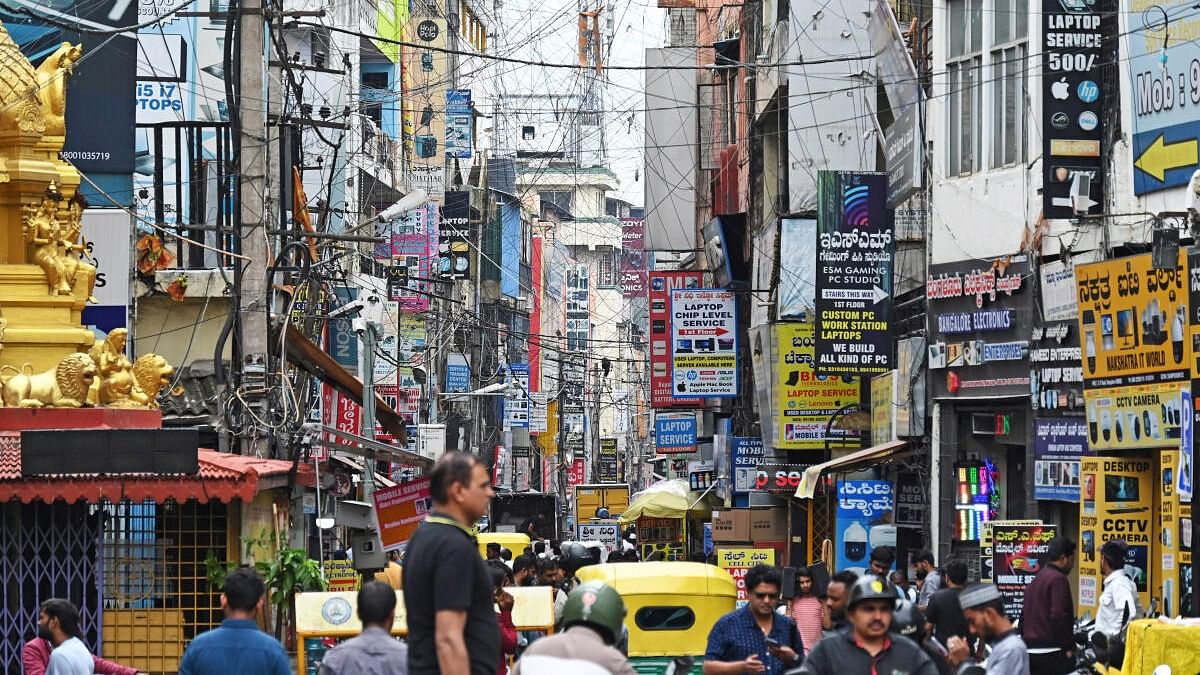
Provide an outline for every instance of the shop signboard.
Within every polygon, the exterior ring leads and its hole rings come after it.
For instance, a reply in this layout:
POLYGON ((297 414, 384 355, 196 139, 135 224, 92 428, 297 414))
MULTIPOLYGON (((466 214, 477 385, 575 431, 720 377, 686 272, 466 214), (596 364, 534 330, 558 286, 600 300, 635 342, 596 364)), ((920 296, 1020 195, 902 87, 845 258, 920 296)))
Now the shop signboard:
POLYGON ((511 386, 507 395, 504 400, 505 417, 507 426, 514 428, 521 428, 528 429, 530 425, 529 414, 530 407, 529 386, 529 363, 513 363, 508 365, 507 381, 511 386))
POLYGON ((1034 498, 1038 500, 1056 500, 1078 503, 1080 496, 1080 457, 1090 453, 1087 444, 1087 426, 1085 418, 1039 418, 1034 421, 1034 498))
POLYGON ((674 396, 673 385, 671 318, 670 304, 672 291, 677 288, 696 289, 702 285, 703 273, 698 271, 680 271, 663 272, 655 271, 649 273, 648 307, 650 326, 651 405, 655 408, 688 407, 699 407, 704 403, 702 398, 678 398, 674 396))
POLYGON ((609 554, 616 550, 620 550, 621 542, 621 530, 619 520, 600 520, 577 524, 577 532, 579 541, 593 541, 600 542, 604 548, 602 562, 606 561, 609 554))
POLYGON ((1095 451, 1147 449, 1180 446, 1185 413, 1182 392, 1191 386, 1186 382, 1167 382, 1088 390, 1086 400, 1088 439, 1090 448, 1095 451))
POLYGON ((1078 317, 1083 355, 1083 373, 1086 389, 1105 388, 1147 383, 1185 380, 1193 366, 1193 345, 1185 334, 1189 302, 1187 251, 1181 247, 1177 264, 1173 269, 1153 269, 1151 253, 1076 266, 1076 280, 1079 309, 1078 317))
POLYGON ((889 372, 871 379, 870 399, 871 403, 871 444, 876 445, 895 440, 896 432, 893 416, 893 404, 897 379, 895 370, 889 372))
POLYGON ((776 370, 771 384, 775 389, 775 429, 773 444, 775 448, 790 450, 821 450, 829 440, 841 447, 858 444, 860 440, 841 430, 830 430, 830 422, 834 415, 846 405, 858 403, 860 398, 860 383, 858 378, 849 375, 833 376, 818 375, 814 368, 815 349, 814 326, 810 323, 778 323, 773 327, 776 335, 776 370))
POLYGON ((430 490, 430 479, 420 478, 393 486, 380 488, 372 493, 380 540, 385 551, 397 550, 407 543, 416 529, 432 509, 430 490))
POLYGON ((1030 354, 1032 398, 1032 409, 1043 416, 1082 415, 1084 406, 1082 366, 1077 324, 1073 321, 1056 321, 1036 324, 1032 329, 1030 339, 1030 354))
POLYGON ((443 389, 444 393, 464 393, 469 391, 471 371, 467 357, 460 353, 451 353, 447 357, 445 385, 443 389))
POLYGON ((748 590, 745 585, 745 576, 749 569, 757 565, 775 565, 776 553, 773 548, 719 547, 716 549, 717 561, 717 566, 728 572, 735 581, 737 589, 737 607, 743 607, 748 601, 748 590))
POLYGON ((756 470, 754 489, 758 491, 794 494, 800 483, 806 469, 810 468, 814 464, 783 463, 764 461, 756 470))
MULTIPOLYGON (((471 277, 471 254, 470 195, 468 191, 445 192, 443 205, 440 210, 440 220, 437 230, 437 275, 446 279, 466 279, 471 277)), ((410 185, 410 189, 414 189, 418 186, 410 185)))
POLYGON ((894 521, 899 527, 924 528, 927 521, 929 505, 929 486, 917 472, 906 471, 897 473, 896 482, 896 507, 894 521))
POLYGON ((612 437, 600 439, 598 470, 598 479, 600 483, 615 483, 622 482, 622 478, 619 474, 617 439, 612 437))
POLYGON ((1115 13, 1094 4, 1056 0, 1042 0, 1043 36, 1041 65, 1042 94, 1043 184, 1042 211, 1046 219, 1066 219, 1102 211, 1104 202, 1103 182, 1100 171, 1105 128, 1100 122, 1106 96, 1114 92, 1105 91, 1110 84, 1097 76, 1107 54, 1107 40, 1116 30, 1105 25, 1116 20, 1115 13))
POLYGON ((893 514, 895 504, 893 485, 890 481, 868 480, 842 480, 837 482, 837 495, 835 553, 836 570, 851 570, 861 575, 866 571, 872 549, 883 546, 895 546, 897 537, 893 514))
POLYGON ((738 394, 736 306, 735 293, 720 289, 673 289, 670 298, 672 368, 673 372, 672 396, 679 398, 704 397, 733 397, 738 394))
POLYGON ((327 591, 332 592, 357 591, 360 585, 361 575, 353 566, 353 562, 349 560, 323 560, 322 566, 327 585, 327 591))
POLYGON ((979 575, 981 583, 990 584, 994 582, 993 573, 993 541, 992 537, 993 527, 997 525, 1041 525, 1043 521, 1036 519, 1012 519, 1010 520, 996 520, 983 523, 980 529, 980 556, 979 575))
POLYGON ((586 474, 585 459, 581 457, 575 457, 572 461, 568 468, 567 481, 567 494, 569 498, 573 496, 575 487, 584 483, 586 474))
POLYGON ((1039 570, 1049 546, 1049 542, 1058 534, 1057 525, 1031 525, 992 524, 992 567, 995 584, 1002 596, 1009 616, 1020 617, 1023 609, 1025 590, 1039 570))
POLYGON ((452 89, 446 91, 446 104, 445 145, 447 157, 461 159, 470 159, 472 155, 473 139, 474 115, 471 90, 456 90, 452 89))
POLYGON ((1004 261, 972 260, 931 266, 926 289, 929 306, 929 328, 931 336, 928 348, 928 358, 934 398, 971 399, 1010 396, 1028 396, 1030 392, 1029 337, 1032 324, 1033 304, 1026 273, 1022 273, 1028 262, 1027 256, 1021 255, 1004 261))
POLYGON ((683 412, 673 413, 655 412, 655 430, 656 450, 657 454, 691 453, 697 450, 697 420, 695 412, 683 412))
POLYGON ((1104 578, 1100 570, 1100 549, 1109 539, 1124 539, 1129 547, 1126 559, 1126 572, 1131 574, 1138 591, 1142 608, 1150 605, 1151 576, 1159 573, 1157 560, 1151 568, 1151 545, 1161 530, 1155 522, 1153 510, 1154 493, 1153 486, 1157 463, 1154 458, 1134 456, 1116 457, 1084 457, 1081 461, 1081 488, 1078 569, 1079 580, 1078 595, 1079 613, 1089 612, 1094 616, 1097 611, 1104 578))
POLYGON ((620 283, 623 297, 629 298, 642 297, 647 291, 647 258, 644 248, 644 223, 642 219, 625 218, 621 220, 622 226, 621 277, 620 283))
POLYGON ((816 327, 816 371, 828 375, 872 375, 884 373, 895 367, 891 332, 894 241, 892 222, 887 213, 887 176, 882 173, 819 171, 818 176, 818 220, 815 315, 816 327))
POLYGON ((1153 538, 1154 546, 1150 560, 1160 561, 1158 568, 1163 573, 1153 576, 1151 587, 1151 596, 1162 598, 1162 611, 1165 616, 1178 616, 1180 596, 1191 589, 1177 587, 1178 570, 1180 566, 1180 549, 1182 542, 1180 538, 1181 510, 1180 496, 1176 490, 1175 477, 1180 466, 1179 453, 1173 450, 1165 450, 1157 453, 1159 464, 1159 479, 1156 483, 1157 489, 1157 507, 1159 535, 1153 538))
POLYGON ((732 491, 734 495, 746 494, 756 489, 756 480, 758 468, 766 460, 766 453, 762 439, 757 437, 731 437, 731 457, 733 473, 733 482, 732 491))

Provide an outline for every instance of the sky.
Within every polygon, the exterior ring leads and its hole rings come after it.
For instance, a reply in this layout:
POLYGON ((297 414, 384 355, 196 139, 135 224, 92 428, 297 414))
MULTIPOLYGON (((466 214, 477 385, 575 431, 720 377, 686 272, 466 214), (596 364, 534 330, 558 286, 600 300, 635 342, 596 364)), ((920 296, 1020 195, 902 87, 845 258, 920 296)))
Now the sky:
MULTIPOLYGON (((577 63, 577 40, 578 0, 505 0, 500 11, 499 29, 502 33, 492 53, 525 60, 558 63, 577 63)), ((621 183, 615 195, 637 206, 643 206, 642 161, 644 90, 644 71, 610 71, 605 89, 605 129, 609 151, 609 164, 621 183)), ((658 8, 651 0, 615 0, 613 4, 604 6, 603 13, 611 15, 613 22, 612 38, 607 60, 610 65, 643 66, 645 48, 664 46, 666 10, 658 8)), ((581 71, 502 63, 492 85, 512 94, 581 93, 584 80, 581 71)))

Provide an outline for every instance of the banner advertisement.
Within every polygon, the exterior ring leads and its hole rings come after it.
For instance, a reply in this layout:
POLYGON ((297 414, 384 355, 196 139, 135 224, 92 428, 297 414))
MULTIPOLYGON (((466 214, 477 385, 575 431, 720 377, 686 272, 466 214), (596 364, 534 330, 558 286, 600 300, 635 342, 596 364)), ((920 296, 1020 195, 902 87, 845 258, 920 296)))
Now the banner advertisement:
POLYGON ((787 260, 790 264, 780 267, 778 287, 778 317, 780 321, 794 320, 810 322, 814 320, 815 300, 817 244, 817 221, 813 219, 803 219, 783 218, 780 227, 780 260, 787 260))
POLYGON ((1133 576, 1143 608, 1150 605, 1150 575, 1156 572, 1149 564, 1152 541, 1159 535, 1153 515, 1155 460, 1142 457, 1082 457, 1081 462, 1081 499, 1078 567, 1079 585, 1078 601, 1080 614, 1089 611, 1095 616, 1104 578, 1100 570, 1100 548, 1109 539, 1124 539, 1129 546, 1126 561, 1126 572, 1133 576))
POLYGON ((393 270, 399 268, 404 271, 398 275, 404 282, 393 284, 389 275, 389 299, 400 303, 401 312, 418 313, 427 311, 429 306, 428 282, 422 280, 432 277, 432 247, 438 236, 439 209, 436 203, 429 203, 405 214, 391 224, 390 258, 393 270))
POLYGON ((996 520, 983 523, 980 529, 980 561, 979 570, 981 583, 990 584, 994 582, 993 573, 993 541, 992 537, 993 527, 997 525, 1040 525, 1044 522, 1039 519, 1011 519, 1009 520, 996 520))
POLYGON ((625 218, 621 220, 622 226, 621 279, 620 283, 623 297, 628 298, 640 297, 646 293, 647 285, 647 257, 644 250, 644 221, 640 219, 625 218))
POLYGON ((817 375, 814 368, 815 341, 812 323, 780 323, 773 326, 776 337, 776 370, 773 380, 775 391, 775 429, 773 443, 774 448, 790 450, 812 450, 825 448, 827 440, 841 447, 860 443, 852 432, 829 428, 831 419, 843 406, 859 403, 860 383, 856 377, 817 375))
POLYGON ((1091 454, 1088 448, 1086 422, 1083 418, 1071 418, 1049 419, 1040 418, 1034 420, 1034 498, 1038 500, 1057 500, 1078 503, 1080 496, 1080 456, 1091 454))
POLYGON ((893 402, 895 398, 897 378, 895 370, 871 378, 870 388, 871 422, 871 444, 876 445, 897 439, 893 419, 893 402))
POLYGON ((839 480, 837 484, 838 503, 836 517, 835 562, 837 570, 849 570, 861 575, 866 572, 872 549, 883 546, 895 546, 897 539, 896 527, 893 523, 894 493, 892 482, 873 480, 839 480))
POLYGON ((600 442, 598 462, 598 482, 603 483, 614 483, 623 482, 619 474, 617 438, 601 438, 600 442))
POLYGON ((472 155, 473 143, 473 130, 474 122, 471 90, 458 90, 452 89, 446 91, 446 124, 445 147, 447 157, 461 159, 470 159, 472 155))
POLYGON ((731 458, 733 474, 732 491, 735 495, 744 494, 756 489, 756 477, 758 468, 766 459, 765 447, 761 438, 753 437, 731 437, 731 458))
POLYGON ((697 452, 697 415, 693 412, 669 413, 655 412, 655 431, 656 453, 660 455, 665 454, 688 453, 697 452))
POLYGON ((1032 408, 1040 414, 1049 416, 1082 414, 1084 405, 1082 365, 1077 326, 1073 320, 1034 325, 1031 334, 1030 362, 1031 366, 1032 408))
POLYGON ((621 550, 621 530, 619 521, 613 520, 601 520, 577 524, 577 530, 578 540, 582 542, 593 541, 600 542, 603 546, 601 562, 606 562, 610 553, 621 550))
POLYGON ((1115 20, 1114 12, 1089 4, 1043 0, 1042 102, 1043 186, 1042 211, 1046 219, 1065 219, 1101 212, 1104 203, 1103 183, 1100 174, 1104 130, 1100 122, 1108 83, 1097 83, 1100 64, 1107 58, 1101 39, 1116 32, 1105 25, 1115 20))
POLYGON ((1077 293, 1074 268, 1081 263, 1088 263, 1100 259, 1098 252, 1091 251, 1072 255, 1070 262, 1056 261, 1044 262, 1039 267, 1042 314, 1042 319, 1047 322, 1060 321, 1076 322, 1078 315, 1077 293))
POLYGON ((735 397, 738 389, 737 357, 736 302, 733 291, 714 289, 673 289, 671 293, 671 343, 673 376, 672 395, 676 397, 735 397))
POLYGON ((437 231, 437 271, 439 276, 445 279, 469 279, 472 273, 470 243, 471 239, 470 210, 470 193, 466 191, 451 191, 444 194, 444 203, 440 211, 440 221, 437 231))
POLYGON ((698 271, 678 272, 654 272, 649 273, 648 308, 650 327, 651 405, 655 408, 686 407, 700 407, 703 403, 703 398, 675 398, 673 390, 672 339, 669 327, 671 323, 670 301, 672 290, 679 288, 697 289, 703 284, 703 272, 698 271))
POLYGON ((529 363, 510 363, 508 367, 506 380, 512 385, 504 400, 504 406, 506 425, 512 428, 521 428, 528 429, 530 425, 529 372, 529 363))
POLYGON ((1167 382, 1088 390, 1086 401, 1089 446, 1093 451, 1145 449, 1168 447, 1178 447, 1181 438, 1184 414, 1181 392, 1190 387, 1189 383, 1167 382))
POLYGON ((568 498, 573 498, 575 486, 583 484, 585 481, 586 470, 584 457, 576 457, 568 467, 567 480, 567 492, 568 498))
POLYGON ((773 492, 780 492, 792 495, 800 485, 805 470, 815 465, 811 463, 780 463, 772 461, 763 461, 756 470, 754 489, 758 491, 773 492))
POLYGON ((1025 590, 1040 569, 1041 560, 1048 550, 1048 544, 1057 534, 1057 525, 1021 525, 993 524, 991 528, 992 534, 992 567, 995 584, 1003 597, 1008 616, 1020 617, 1023 609, 1025 590))
POLYGON ((928 361, 934 398, 989 398, 1030 394, 1029 341, 1033 311, 1033 294, 1021 269, 1028 265, 1028 256, 1020 255, 1006 261, 972 260, 930 266, 927 294, 930 337, 928 361))
POLYGON ((1132 138, 1132 168, 1122 170, 1132 171, 1134 194, 1140 195, 1188 184, 1193 172, 1200 168, 1197 141, 1200 136, 1200 121, 1195 111, 1200 102, 1200 92, 1192 89, 1198 74, 1191 70, 1191 64, 1200 59, 1200 44, 1193 39, 1178 39, 1179 18, 1191 12, 1193 4, 1184 0, 1165 0, 1147 6, 1132 0, 1120 0, 1118 13, 1126 21, 1119 31, 1121 60, 1127 64, 1130 87, 1129 102, 1132 138))
POLYGON ((758 548, 738 547, 730 548, 718 547, 716 550, 717 566, 723 569, 733 577, 737 587, 737 606, 742 608, 748 601, 748 590, 745 585, 745 576, 749 569, 757 565, 775 565, 776 553, 773 548, 758 548))
POLYGON ((821 374, 876 375, 894 369, 891 331, 894 242, 892 223, 886 211, 887 177, 882 173, 821 171, 818 175, 818 237, 815 311, 816 319, 816 370, 821 374))
POLYGON ((548 415, 548 409, 551 393, 549 392, 532 392, 530 396, 529 427, 530 433, 537 434, 547 433, 549 424, 548 415))
POLYGON ((1083 372, 1086 388, 1110 387, 1187 379, 1193 363, 1192 341, 1185 338, 1185 327, 1188 323, 1187 251, 1180 247, 1177 267, 1170 270, 1154 270, 1150 253, 1076 266, 1076 279, 1079 308, 1078 318, 1083 352, 1083 372))
POLYGON ((1180 560, 1181 536, 1181 502, 1175 484, 1175 478, 1180 466, 1179 453, 1173 450, 1165 450, 1158 453, 1159 469, 1156 494, 1159 534, 1153 538, 1154 546, 1150 559, 1160 561, 1158 568, 1162 573, 1152 575, 1151 596, 1162 598, 1161 610, 1165 616, 1176 616, 1179 611, 1179 598, 1190 589, 1177 587, 1177 568, 1181 567, 1180 560))
POLYGON ((432 509, 432 501, 430 493, 430 479, 421 478, 389 487, 378 488, 372 494, 380 539, 385 551, 397 550, 407 543, 416 529, 432 509))
MULTIPOLYGON (((449 22, 444 18, 412 17, 405 25, 405 40, 410 45, 401 47, 402 71, 404 75, 402 129, 405 164, 415 170, 419 168, 442 168, 441 183, 428 192, 435 201, 442 199, 446 190, 444 168, 446 164, 445 145, 447 115, 444 107, 446 86, 449 82, 450 56, 446 51, 449 46, 449 22)), ((416 186, 408 185, 410 190, 416 186)))

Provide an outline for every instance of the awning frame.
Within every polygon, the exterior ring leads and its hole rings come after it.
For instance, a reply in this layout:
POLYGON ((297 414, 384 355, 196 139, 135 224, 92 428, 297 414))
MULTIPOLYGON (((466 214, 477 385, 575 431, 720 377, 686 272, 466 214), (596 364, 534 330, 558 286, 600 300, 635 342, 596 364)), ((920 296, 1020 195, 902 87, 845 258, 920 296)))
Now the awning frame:
POLYGON ((807 468, 794 495, 798 499, 812 499, 822 475, 829 473, 846 473, 867 468, 874 465, 908 456, 919 451, 914 447, 906 447, 910 444, 902 439, 883 443, 807 468))

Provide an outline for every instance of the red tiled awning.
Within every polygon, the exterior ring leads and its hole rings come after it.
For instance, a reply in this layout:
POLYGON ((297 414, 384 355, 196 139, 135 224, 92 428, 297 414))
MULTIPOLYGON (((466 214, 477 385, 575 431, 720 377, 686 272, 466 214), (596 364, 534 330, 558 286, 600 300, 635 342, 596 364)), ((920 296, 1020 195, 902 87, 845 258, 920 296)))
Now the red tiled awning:
MULTIPOLYGON (((157 502, 197 500, 202 502, 216 500, 226 503, 236 500, 249 501, 260 491, 285 486, 293 463, 282 460, 270 460, 199 449, 199 472, 195 475, 155 475, 151 474, 117 475, 97 474, 23 477, 21 473, 20 433, 0 432, 0 503, 16 499, 24 503, 37 501, 50 502, 56 501, 97 503, 103 500, 116 501, 127 499, 134 501, 153 500, 157 502)), ((299 484, 310 486, 316 481, 311 465, 301 464, 298 469, 299 484)), ((87 433, 82 431, 62 433, 87 433)))

